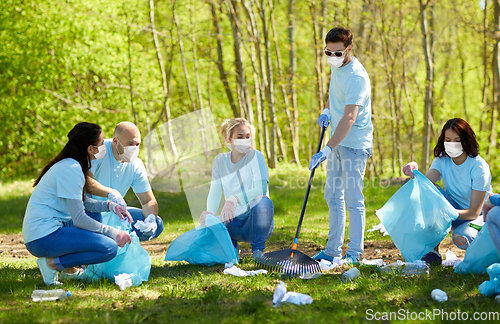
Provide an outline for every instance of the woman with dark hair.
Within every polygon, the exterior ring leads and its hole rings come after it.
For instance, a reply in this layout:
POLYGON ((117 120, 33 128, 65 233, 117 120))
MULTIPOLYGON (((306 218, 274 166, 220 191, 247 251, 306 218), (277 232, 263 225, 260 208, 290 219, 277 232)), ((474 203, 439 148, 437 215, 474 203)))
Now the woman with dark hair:
POLYGON ((46 285, 62 285, 58 280, 58 270, 62 271, 61 278, 66 279, 85 279, 84 270, 78 266, 105 262, 114 258, 117 252, 117 248, 131 242, 131 238, 128 233, 103 224, 87 215, 84 211, 94 212, 113 211, 122 219, 126 217, 131 223, 131 217, 126 208, 109 201, 97 201, 86 196, 84 190, 87 174, 91 160, 104 157, 105 152, 102 129, 96 124, 83 122, 77 124, 67 135, 68 141, 60 153, 46 165, 34 183, 35 188, 29 200, 24 219, 22 233, 25 244, 29 252, 38 257, 37 263, 46 285))
MULTIPOLYGON (((434 185, 438 180, 443 179, 444 189, 437 186, 452 206, 458 210, 459 218, 452 223, 452 238, 455 245, 465 251, 478 234, 478 229, 485 223, 477 216, 481 215, 483 203, 492 191, 491 182, 491 176, 489 166, 485 160, 479 156, 478 150, 479 146, 474 131, 466 121, 460 118, 454 118, 447 121, 444 125, 434 150, 434 159, 426 176, 434 185)), ((442 259, 437 246, 434 251, 431 251, 421 259, 430 264, 441 264, 442 259)), ((403 167, 404 174, 413 178, 413 170, 418 170, 417 162, 410 162, 403 167)))

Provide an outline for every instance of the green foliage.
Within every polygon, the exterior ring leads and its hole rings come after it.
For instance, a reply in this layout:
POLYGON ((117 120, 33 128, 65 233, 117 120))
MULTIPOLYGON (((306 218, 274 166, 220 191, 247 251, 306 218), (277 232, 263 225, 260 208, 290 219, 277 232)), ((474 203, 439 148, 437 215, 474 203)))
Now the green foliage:
MULTIPOLYGON (((96 321, 110 323, 247 323, 277 322, 298 323, 366 322, 370 314, 388 312, 401 313, 442 311, 467 313, 470 319, 475 312, 497 312, 495 299, 481 296, 476 287, 489 277, 485 275, 456 275, 450 267, 434 268, 429 276, 407 277, 396 274, 377 273, 373 267, 359 266, 361 274, 355 281, 344 283, 339 279, 348 266, 325 273, 318 279, 281 278, 273 273, 256 277, 235 277, 223 274, 223 265, 207 267, 189 265, 184 262, 163 262, 164 254, 152 255, 153 262, 149 280, 141 285, 122 291, 110 280, 100 280, 94 283, 64 282, 64 288, 72 292, 72 296, 64 301, 36 303, 31 301, 30 295, 34 289, 45 289, 34 257, 14 258, 5 251, 0 253, 0 323, 68 323, 96 321), (301 306, 287 304, 274 308, 272 304, 273 294, 280 280, 284 280, 288 290, 311 295, 313 304, 301 306), (437 287, 447 292, 449 300, 443 304, 433 301, 429 295, 437 287)), ((275 228, 267 246, 289 248, 292 243, 310 172, 294 165, 284 165, 280 168, 272 171, 270 194, 275 206, 275 228)), ((313 185, 299 241, 299 250, 324 247, 328 230, 328 211, 323 196, 325 173, 317 171, 313 185)), ((183 193, 167 193, 155 192, 166 229, 155 241, 153 246, 165 246, 181 234, 194 227, 187 202, 183 193)), ((3 183, 0 189, 0 233, 14 233, 20 231, 22 219, 10 216, 23 214, 31 188, 31 181, 3 183), (13 227, 6 230, 12 221, 13 227)), ((385 181, 366 179, 364 191, 367 209, 366 229, 378 223, 374 211, 383 205, 401 185, 388 186, 385 181)), ((376 246, 390 239, 381 237, 378 232, 367 233, 365 242, 376 246)), ((247 270, 257 269, 249 254, 244 254, 238 267, 247 270)), ((128 204, 137 206, 138 200, 130 192, 125 198, 128 204)), ((241 245, 248 250, 248 245, 241 245)))
MULTIPOLYGON (((103 127, 106 137, 110 137, 117 122, 128 119, 137 123, 144 137, 156 124, 165 122, 164 108, 165 96, 157 54, 152 38, 149 1, 135 0, 125 2, 116 0, 44 1, 5 0, 0 3, 0 117, 3 122, 0 139, 0 178, 32 177, 65 145, 67 133, 75 123, 82 121, 96 122, 103 127)), ((323 83, 328 84, 329 69, 318 47, 323 45, 324 32, 333 26, 342 25, 352 29, 354 36, 354 53, 366 68, 372 80, 373 118, 375 126, 375 140, 371 172, 380 176, 400 176, 400 165, 392 161, 400 157, 393 150, 400 150, 402 161, 420 160, 422 145, 423 110, 426 73, 418 1, 384 1, 351 3, 295 1, 295 40, 297 67, 294 85, 297 92, 300 159, 310 159, 318 129, 314 121, 325 103, 318 103, 318 68, 323 83), (396 145, 392 130, 400 132, 400 145, 396 145), (319 55, 320 66, 315 65, 315 55, 319 55)), ((487 103, 483 102, 484 77, 492 79, 491 46, 486 46, 486 75, 483 64, 483 11, 477 2, 461 1, 437 1, 433 7, 435 19, 429 27, 434 41, 434 83, 433 134, 437 134, 446 120, 454 116, 466 118, 475 130, 481 145, 481 155, 487 158, 493 170, 500 166, 495 145, 487 152, 490 142, 492 82, 486 88, 487 103)), ((173 119, 193 110, 193 103, 189 94, 181 56, 178 31, 183 42, 186 65, 196 108, 210 107, 217 123, 232 115, 216 64, 217 58, 216 36, 208 3, 200 0, 174 1, 156 0, 154 12, 158 38, 169 89, 168 101, 173 119), (179 17, 180 30, 174 25, 172 12, 173 4, 179 17), (196 94, 196 71, 200 82, 201 101, 196 94), (195 71, 195 48, 198 67, 195 71)), ((292 141, 280 85, 289 85, 288 1, 275 1, 273 11, 277 35, 277 48, 271 35, 271 49, 277 118, 281 131, 285 153, 290 157, 292 141), (278 75, 277 54, 279 48, 284 76, 281 80, 278 75)), ((214 1, 222 30, 223 55, 230 88, 236 100, 238 87, 234 67, 234 39, 226 5, 214 1)), ((241 23, 243 63, 255 116, 257 101, 252 62, 252 40, 247 30, 248 18, 241 2, 235 3, 241 23)), ((256 23, 262 36, 262 22, 257 14, 256 23)), ((491 3, 487 2, 489 15, 488 20, 493 21, 491 3)), ((247 6, 256 1, 244 1, 247 6)))

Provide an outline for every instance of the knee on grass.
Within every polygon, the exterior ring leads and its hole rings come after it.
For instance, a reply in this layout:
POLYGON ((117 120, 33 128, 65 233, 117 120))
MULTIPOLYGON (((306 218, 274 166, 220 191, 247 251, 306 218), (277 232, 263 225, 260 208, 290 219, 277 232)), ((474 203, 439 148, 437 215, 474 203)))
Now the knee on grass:
POLYGON ((461 249, 466 250, 470 244, 469 239, 466 237, 460 234, 455 233, 452 235, 452 239, 455 245, 461 249))

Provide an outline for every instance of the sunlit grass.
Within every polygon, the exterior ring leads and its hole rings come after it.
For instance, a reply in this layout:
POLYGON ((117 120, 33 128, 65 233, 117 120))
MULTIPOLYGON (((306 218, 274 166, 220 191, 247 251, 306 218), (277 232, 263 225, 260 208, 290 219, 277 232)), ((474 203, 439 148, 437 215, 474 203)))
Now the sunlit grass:
MULTIPOLYGON (((223 274, 223 265, 208 267, 195 266, 182 262, 165 262, 163 253, 153 253, 150 279, 139 286, 122 291, 110 280, 100 280, 94 283, 66 282, 64 288, 72 291, 73 296, 63 301, 48 303, 33 303, 29 297, 34 289, 45 289, 34 257, 14 258, 4 252, 0 257, 0 323, 78 323, 83 322, 116 323, 271 323, 287 322, 294 323, 310 323, 365 322, 368 312, 423 312, 438 309, 449 312, 468 312, 472 318, 474 312, 497 311, 498 305, 493 299, 482 296, 476 288, 489 277, 485 275, 456 275, 451 268, 439 268, 432 270, 429 276, 405 277, 395 274, 378 273, 374 267, 360 266, 361 275, 353 282, 343 283, 340 279, 341 273, 349 267, 329 271, 314 281, 295 278, 282 278, 273 273, 264 276, 239 278, 223 274), (288 290, 310 295, 314 301, 311 305, 298 306, 287 304, 276 308, 272 307, 273 293, 280 280, 285 281, 288 290), (441 305, 430 298, 430 293, 436 287, 448 292, 449 301, 441 305)), ((287 248, 292 244, 310 173, 306 170, 288 166, 271 172, 270 194, 275 207, 275 229, 269 241, 270 246, 287 248)), ((299 242, 299 248, 322 248, 326 243, 328 228, 328 209, 323 197, 324 173, 318 172, 309 199, 299 242)), ((171 193, 155 192, 160 205, 160 214, 165 222, 165 231, 156 241, 166 245, 181 234, 195 226, 186 197, 183 193, 171 193)), ((11 206, 0 211, 0 227, 5 234, 6 221, 12 221, 11 231, 20 232, 24 212, 31 189, 30 181, 2 185, 0 198, 3 206, 11 206)), ((366 229, 379 222, 375 214, 401 185, 389 186, 377 180, 370 180, 364 189, 366 204, 366 229)), ((249 256, 243 254, 239 267, 243 269, 256 269, 255 265, 249 256)), ((376 243, 390 240, 376 232, 366 233, 366 239, 376 243)), ((132 192, 126 196, 127 203, 138 206, 132 192)))

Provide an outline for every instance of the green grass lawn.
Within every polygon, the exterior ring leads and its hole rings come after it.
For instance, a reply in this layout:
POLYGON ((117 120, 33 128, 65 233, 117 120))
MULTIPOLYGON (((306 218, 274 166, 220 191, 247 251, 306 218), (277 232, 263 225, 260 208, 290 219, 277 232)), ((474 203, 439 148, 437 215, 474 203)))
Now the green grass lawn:
MULTIPOLYGON (((240 278, 223 274, 223 265, 210 267, 194 266, 181 262, 164 262, 164 253, 152 253, 153 264, 149 280, 140 286, 121 291, 117 285, 107 279, 92 283, 66 282, 63 287, 73 292, 71 297, 62 301, 38 303, 32 302, 30 296, 33 289, 45 289, 34 257, 13 257, 4 251, 0 256, 0 323, 110 323, 297 323, 310 323, 365 322, 373 318, 379 322, 392 311, 392 321, 406 319, 410 322, 425 322, 435 315, 434 320, 448 319, 468 317, 472 321, 475 312, 500 312, 499 305, 494 299, 482 296, 476 287, 489 277, 485 275, 456 275, 450 267, 433 268, 429 276, 407 277, 396 274, 377 273, 373 267, 360 266, 361 275, 354 281, 343 283, 339 277, 348 267, 329 272, 317 279, 280 278, 277 274, 240 278), (302 306, 287 304, 276 308, 272 306, 272 298, 279 280, 284 280, 288 290, 311 295, 313 304, 302 306), (447 292, 449 300, 442 304, 431 299, 430 294, 437 287, 447 292)), ((275 230, 267 244, 275 249, 288 248, 292 243, 309 175, 308 171, 289 167, 272 172, 270 194, 275 206, 275 230)), ((325 246, 328 227, 327 207, 323 197, 324 173, 318 172, 307 208, 299 243, 299 250, 310 253, 325 246)), ((0 185, 0 234, 20 233, 24 211, 30 194, 30 180, 0 185)), ((165 230, 155 243, 168 244, 179 235, 194 227, 185 196, 180 193, 167 193, 155 192, 160 205, 160 214, 165 222, 165 230)), ((366 228, 379 223, 374 211, 382 206, 401 185, 387 187, 377 180, 367 181, 365 191, 367 211, 366 228)), ((366 240, 376 245, 391 241, 376 232, 366 234, 366 240)), ((244 253, 239 265, 243 269, 257 269, 248 253, 244 253)), ((129 193, 125 198, 130 205, 138 205, 135 197, 129 193)), ((248 244, 242 247, 248 251, 248 244)))

